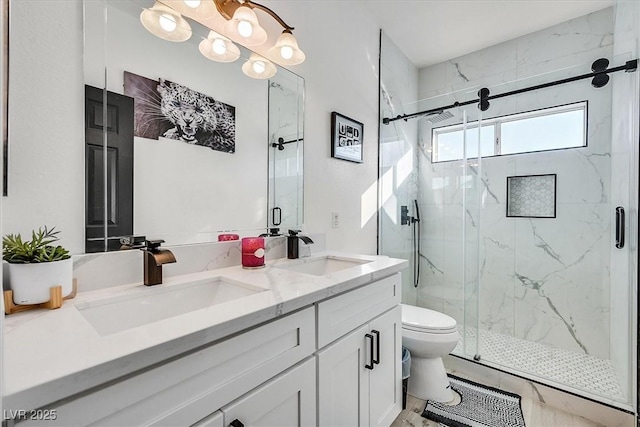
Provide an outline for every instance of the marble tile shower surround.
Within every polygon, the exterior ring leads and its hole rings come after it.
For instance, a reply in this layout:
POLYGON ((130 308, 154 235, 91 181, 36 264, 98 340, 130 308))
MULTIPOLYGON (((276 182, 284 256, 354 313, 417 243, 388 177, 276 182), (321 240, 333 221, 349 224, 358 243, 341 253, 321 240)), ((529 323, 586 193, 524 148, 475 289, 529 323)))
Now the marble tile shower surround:
MULTIPOLYGON (((461 161, 431 163, 430 146, 431 124, 420 119, 418 156, 420 209, 423 214, 421 258, 422 278, 417 297, 419 305, 446 312, 461 324, 466 318, 462 307, 467 306, 467 321, 479 318, 479 328, 605 359, 609 358, 611 218, 611 87, 624 76, 612 76, 613 83, 596 91, 587 80, 493 101, 484 119, 551 106, 588 100, 588 146, 584 148, 485 158, 471 162, 465 177, 461 161), (557 210, 555 219, 506 218, 506 176, 557 174, 557 210), (466 241, 472 247, 479 238, 478 250, 467 251, 467 281, 480 274, 480 290, 470 285, 464 290, 461 267, 463 220, 466 225, 466 241), (462 199, 466 191, 467 209, 462 213, 462 199)), ((577 74, 587 72, 583 67, 599 57, 612 58, 612 12, 610 8, 496 46, 420 70, 420 97, 437 96, 431 103, 449 100, 466 100, 481 87, 489 87, 494 94, 504 92, 508 86, 523 87, 577 74)), ((436 126, 461 123, 461 111, 453 111, 455 117, 436 126)))
MULTIPOLYGON (((77 255, 73 256, 74 276, 78 282, 79 291, 89 291, 136 282, 143 282, 143 266, 142 251, 138 250, 124 251, 77 255)), ((229 241, 195 245, 167 246, 175 255, 177 262, 163 266, 163 273, 166 277, 239 265, 241 261, 241 241, 229 241)), ((265 238, 266 261, 286 257, 286 236, 265 238)), ((309 245, 310 254, 326 250, 326 240, 324 234, 309 234, 315 244, 309 245)))

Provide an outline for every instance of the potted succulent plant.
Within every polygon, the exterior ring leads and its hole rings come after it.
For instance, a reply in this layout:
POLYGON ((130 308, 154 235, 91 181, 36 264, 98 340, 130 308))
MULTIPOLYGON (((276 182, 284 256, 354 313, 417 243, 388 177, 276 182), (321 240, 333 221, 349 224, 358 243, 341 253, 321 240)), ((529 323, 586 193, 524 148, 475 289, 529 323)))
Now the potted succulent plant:
POLYGON ((57 285, 62 285, 62 297, 69 295, 73 290, 73 263, 68 251, 59 245, 53 245, 58 239, 59 231, 55 231, 55 227, 49 230, 46 226, 33 231, 31 240, 22 240, 21 235, 8 234, 3 237, 3 259, 8 262, 9 285, 13 293, 14 303, 23 305, 44 303, 50 300, 50 288, 57 285))

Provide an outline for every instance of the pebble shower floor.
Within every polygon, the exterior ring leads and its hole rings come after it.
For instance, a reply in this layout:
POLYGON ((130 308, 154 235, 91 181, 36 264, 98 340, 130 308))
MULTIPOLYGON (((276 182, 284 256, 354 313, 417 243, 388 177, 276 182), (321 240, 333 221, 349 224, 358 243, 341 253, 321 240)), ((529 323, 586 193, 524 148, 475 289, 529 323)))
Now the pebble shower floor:
MULTIPOLYGON (((526 373, 549 380, 555 383, 581 390, 619 402, 627 401, 619 384, 613 367, 610 361, 597 358, 589 355, 556 348, 481 329, 480 334, 480 348, 481 360, 520 372, 526 373)), ((469 344, 467 348, 467 353, 475 353, 474 349, 477 332, 475 328, 467 327, 466 334, 469 344)), ((464 355, 462 339, 452 353, 456 355, 464 355)), ((460 327, 460 334, 464 336, 464 330, 460 327)))

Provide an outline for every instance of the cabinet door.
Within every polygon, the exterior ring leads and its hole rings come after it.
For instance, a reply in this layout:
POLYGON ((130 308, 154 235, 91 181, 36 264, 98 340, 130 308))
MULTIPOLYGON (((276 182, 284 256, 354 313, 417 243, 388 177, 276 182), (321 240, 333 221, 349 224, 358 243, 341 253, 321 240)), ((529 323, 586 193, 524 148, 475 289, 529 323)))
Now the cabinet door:
POLYGON ((318 353, 318 419, 320 427, 352 427, 369 426, 369 370, 364 366, 370 363, 369 343, 371 339, 364 336, 368 333, 368 325, 364 325, 318 353))
POLYGON ((316 373, 315 358, 311 358, 302 364, 276 377, 262 386, 222 408, 225 426, 264 427, 311 427, 316 425, 316 373))
POLYGON ((389 426, 401 411, 402 401, 401 356, 402 331, 401 326, 401 308, 398 306, 370 322, 370 332, 376 339, 374 358, 378 362, 370 373, 370 426, 389 426))

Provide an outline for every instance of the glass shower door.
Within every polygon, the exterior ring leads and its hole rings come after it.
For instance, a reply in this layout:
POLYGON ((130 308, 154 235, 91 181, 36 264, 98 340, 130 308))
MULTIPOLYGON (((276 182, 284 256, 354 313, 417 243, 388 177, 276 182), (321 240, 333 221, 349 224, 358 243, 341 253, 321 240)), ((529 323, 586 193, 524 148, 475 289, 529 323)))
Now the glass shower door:
MULTIPOLYGON (((478 268, 478 305, 465 304, 465 316, 478 324, 478 356, 483 363, 606 403, 627 409, 633 398, 632 382, 634 326, 635 240, 635 216, 637 201, 637 118, 638 73, 614 73, 606 87, 595 88, 587 81, 571 82, 495 100, 484 116, 484 125, 493 125, 497 131, 497 155, 483 159, 479 175, 481 202, 477 206, 468 200, 466 210, 479 210, 478 260, 465 259, 465 274, 478 268)), ((491 88, 491 93, 501 93, 540 84, 541 76, 533 77, 491 88)), ((545 83, 572 76, 591 66, 591 62, 544 75, 545 83)), ((632 55, 623 53, 610 58, 613 67, 625 63, 632 55)), ((464 237, 472 245, 476 236, 467 232, 464 237)), ((465 358, 470 356, 470 348, 465 347, 465 358)))

